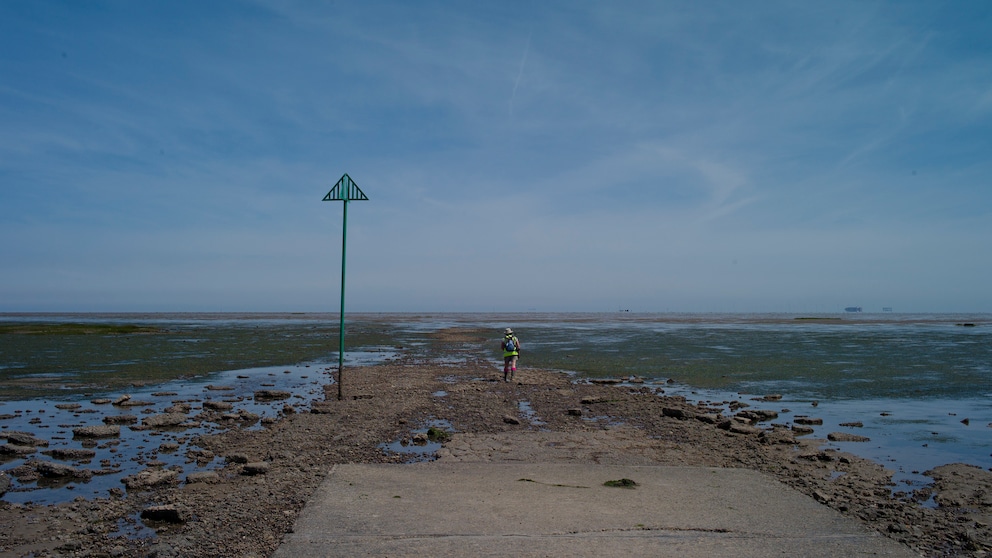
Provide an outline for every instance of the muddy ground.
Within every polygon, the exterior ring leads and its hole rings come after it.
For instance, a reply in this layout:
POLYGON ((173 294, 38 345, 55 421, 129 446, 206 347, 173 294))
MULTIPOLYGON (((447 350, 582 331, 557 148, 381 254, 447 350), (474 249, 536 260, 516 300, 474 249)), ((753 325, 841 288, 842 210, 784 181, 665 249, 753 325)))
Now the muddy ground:
POLYGON ((933 488, 913 493, 894 492, 890 471, 852 455, 820 448, 820 443, 757 411, 776 411, 775 401, 752 401, 739 419, 633 384, 576 383, 566 374, 522 367, 514 382, 503 383, 501 372, 469 349, 487 341, 485 332, 450 330, 436 334, 437 345, 449 351, 436 360, 406 359, 391 364, 346 370, 342 400, 337 400, 338 385, 326 386, 326 401, 313 403, 311 412, 287 412, 261 430, 235 429, 198 440, 200 451, 189 459, 224 456, 226 464, 214 473, 187 475, 150 466, 145 475, 106 500, 83 500, 52 506, 23 506, 0 501, 0 556, 56 556, 259 557, 272 555, 313 492, 336 463, 405 463, 412 454, 387 451, 383 445, 406 441, 409 448, 433 447, 441 460, 596 462, 616 464, 740 467, 759 470, 927 556, 985 556, 992 548, 992 473, 967 465, 948 465, 927 473, 936 480, 933 488), (432 445, 416 446, 429 426, 434 426, 432 445))

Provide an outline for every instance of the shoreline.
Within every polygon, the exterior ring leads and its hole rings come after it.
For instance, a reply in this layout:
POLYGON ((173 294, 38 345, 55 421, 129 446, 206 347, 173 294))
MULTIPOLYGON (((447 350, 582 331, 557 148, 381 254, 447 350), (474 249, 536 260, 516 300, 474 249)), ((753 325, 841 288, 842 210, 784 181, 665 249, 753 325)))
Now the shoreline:
MULTIPOLYGON (((928 556, 982 556, 991 549, 992 474, 977 467, 947 465, 934 470, 935 485, 918 494, 892 495, 891 472, 874 463, 843 452, 820 448, 824 440, 806 439, 787 428, 773 426, 774 419, 730 422, 726 415, 711 421, 712 409, 642 387, 574 381, 562 372, 521 368, 517 383, 506 384, 488 360, 472 356, 456 366, 439 358, 404 358, 392 363, 347 370, 344 401, 336 401, 337 384, 324 384, 324 401, 315 401, 308 412, 285 412, 258 431, 239 427, 195 439, 195 446, 225 463, 217 470, 195 475, 161 473, 167 469, 149 464, 147 478, 162 483, 122 490, 108 499, 74 501, 52 506, 24 506, 0 501, 0 519, 12 528, 0 540, 2 555, 125 556, 210 556, 214 555, 255 556, 272 554, 332 465, 340 463, 403 463, 417 457, 384 451, 385 447, 414 449, 430 425, 451 435, 447 441, 432 440, 440 460, 565 462, 675 465, 745 468, 759 471, 928 556), (933 497, 934 509, 919 505, 933 497)), ((485 331, 453 329, 430 334, 437 344, 456 352, 484 341, 485 331)))

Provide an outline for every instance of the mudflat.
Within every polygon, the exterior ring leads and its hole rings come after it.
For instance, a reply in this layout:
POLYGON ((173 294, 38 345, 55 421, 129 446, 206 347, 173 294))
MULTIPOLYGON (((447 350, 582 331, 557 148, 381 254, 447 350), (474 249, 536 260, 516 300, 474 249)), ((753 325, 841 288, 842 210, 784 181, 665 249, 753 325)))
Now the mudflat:
MULTIPOLYGON (((992 547, 992 474, 976 467, 952 464, 933 471, 934 487, 905 494, 892 485, 890 470, 848 454, 821 449, 822 440, 808 439, 788 425, 775 425, 772 401, 755 401, 737 417, 722 416, 710 409, 635 383, 611 384, 575 382, 565 373, 522 367, 514 382, 505 383, 491 361, 473 355, 478 344, 487 342, 488 332, 456 328, 435 333, 437 359, 409 358, 386 365, 347 369, 342 400, 337 400, 337 385, 326 385, 325 401, 313 402, 308 412, 287 411, 258 431, 236 428, 196 440, 197 447, 224 461, 215 472, 191 474, 149 466, 147 474, 114 497, 46 506, 0 503, 0 556, 270 556, 291 539, 305 506, 329 479, 352 467, 410 467, 421 491, 445 490, 445 485, 423 482, 430 467, 477 467, 487 463, 502 471, 533 463, 541 469, 598 466, 614 476, 625 471, 660 471, 662 467, 740 469, 743 476, 755 474, 802 494, 813 510, 823 508, 922 556, 984 556, 992 547), (140 536, 122 535, 122 526, 137 522, 147 527, 140 536), (438 461, 407 464, 413 457, 434 458, 438 461)), ((781 510, 763 509, 759 500, 740 499, 741 515, 774 515, 781 510)), ((731 500, 738 494, 731 484, 725 490, 731 500)), ((549 483, 560 474, 530 480, 549 483)), ((691 501, 691 487, 678 497, 691 501)))

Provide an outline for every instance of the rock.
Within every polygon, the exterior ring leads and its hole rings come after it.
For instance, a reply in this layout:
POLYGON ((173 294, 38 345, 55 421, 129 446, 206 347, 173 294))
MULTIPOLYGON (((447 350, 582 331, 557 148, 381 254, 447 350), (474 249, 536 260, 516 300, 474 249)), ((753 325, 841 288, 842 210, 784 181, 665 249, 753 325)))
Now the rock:
POLYGON ((82 405, 78 403, 61 403, 55 405, 54 404, 55 408, 62 410, 74 410, 78 409, 82 407, 82 405))
POLYGON ((687 420, 694 419, 696 415, 693 411, 677 408, 664 407, 662 410, 662 415, 668 417, 675 418, 679 420, 687 420))
POLYGON ((145 401, 133 399, 129 396, 123 396, 117 400, 113 404, 114 406, 123 407, 132 407, 151 406, 155 404, 149 401, 145 401))
POLYGON ((823 425, 823 418, 813 418, 803 415, 798 415, 794 417, 794 423, 802 425, 823 425))
POLYGON ((620 379, 610 378, 599 378, 597 379, 590 379, 589 382, 594 384, 607 385, 612 385, 619 384, 624 381, 620 379))
POLYGON ((567 410, 568 415, 573 416, 582 416, 583 412, 582 409, 578 408, 571 408, 567 410))
POLYGON ((0 471, 0 496, 3 496, 9 489, 12 483, 9 476, 6 472, 0 471))
POLYGON ((753 423, 771 420, 779 417, 778 412, 770 410, 750 409, 748 410, 740 411, 734 416, 742 417, 753 423))
POLYGON ((92 476, 92 472, 84 469, 78 469, 68 465, 47 461, 37 461, 34 465, 37 472, 42 476, 48 478, 67 478, 87 479, 92 476))
POLYGON ((185 523, 185 517, 175 505, 156 505, 143 509, 140 514, 140 517, 145 520, 166 522, 171 523, 185 523))
POLYGON ((0 445, 0 455, 13 456, 25 456, 36 452, 37 448, 33 446, 22 445, 9 443, 7 444, 0 445))
POLYGON ((738 434, 750 435, 757 434, 763 432, 760 428, 747 424, 740 423, 735 421, 731 421, 732 423, 728 430, 733 433, 738 434))
POLYGON ((72 429, 75 437, 84 438, 103 438, 118 437, 120 434, 120 427, 116 425, 97 425, 93 426, 80 427, 72 429))
POLYGON ((233 404, 228 402, 222 401, 217 401, 207 400, 209 401, 204 401, 202 405, 204 409, 207 409, 219 411, 228 411, 233 409, 233 404))
POLYGON ((864 436, 842 432, 832 432, 827 435, 828 440, 838 442, 866 442, 870 441, 870 438, 864 436))
POLYGON ((55 448, 57 449, 48 450, 41 452, 44 454, 57 459, 73 461, 86 460, 94 458, 96 454, 95 450, 87 449, 65 448, 55 448))
POLYGON ((235 388, 232 386, 222 386, 212 385, 208 385, 204 388, 210 391, 233 391, 235 388))
POLYGON ((416 445, 425 445, 430 441, 426 433, 417 433, 412 436, 411 441, 416 445))
POLYGON ((254 393, 254 398, 256 401, 261 400, 281 400, 290 398, 292 395, 289 391, 275 390, 259 390, 254 393))
POLYGON ((520 424, 520 420, 516 417, 509 415, 504 415, 502 418, 503 422, 509 424, 513 425, 517 425, 520 424))
POLYGON ((271 465, 267 462, 254 462, 245 464, 242 469, 242 474, 250 476, 267 474, 271 465))
POLYGON ((159 445, 158 451, 162 453, 170 453, 174 452, 178 450, 180 446, 178 443, 169 442, 165 442, 159 445))
POLYGON ((222 481, 218 473, 214 471, 200 471, 189 473, 186 478, 186 484, 195 484, 199 483, 206 484, 216 484, 222 481))
POLYGON ((166 484, 174 484, 178 482, 179 473, 175 470, 159 469, 146 469, 136 474, 127 476, 120 481, 130 490, 140 490, 166 484))
POLYGON ((40 446, 45 447, 49 445, 49 441, 37 438, 29 433, 16 431, 12 431, 1 435, 4 437, 11 443, 23 446, 40 446))
POLYGON ((310 413, 315 414, 331 414, 337 408, 333 402, 327 401, 316 401, 316 402, 311 403, 310 413))
POLYGON ((104 405, 112 403, 112 399, 102 398, 99 398, 91 400, 91 403, 95 405, 104 405))
POLYGON ((181 413, 185 414, 190 412, 192 409, 192 405, 188 403, 184 402, 174 402, 174 404, 164 410, 164 412, 171 413, 181 413))
POLYGON ((173 427, 182 424, 186 419, 186 415, 179 413, 161 413, 144 418, 142 422, 145 426, 154 427, 173 427))
POLYGON ((225 456, 225 461, 229 463, 242 464, 247 464, 250 460, 248 456, 244 454, 239 453, 236 453, 225 456))
POLYGON ((780 394, 769 394, 761 397, 753 398, 753 400, 770 402, 773 401, 780 401, 784 397, 780 394))
POLYGON ((807 426, 797 425, 793 424, 791 428, 792 431, 795 435, 800 436, 805 435, 809 435, 814 433, 814 429, 807 426))
POLYGON ((695 416, 696 420, 709 424, 717 424, 723 420, 723 418, 720 414, 710 413, 700 413, 695 416))
POLYGON ((138 422, 138 417, 134 415, 125 414, 123 415, 112 415, 103 417, 102 421, 106 424, 134 424, 138 422))
POLYGON ((605 402, 608 400, 604 397, 598 396, 589 396, 587 397, 583 397, 580 401, 581 404, 595 404, 605 402))
POLYGON ((846 427, 855 427, 859 428, 863 427, 863 423, 859 421, 855 421, 857 422, 850 422, 840 423, 839 426, 846 427))
POLYGON ((758 437, 760 442, 767 444, 795 444, 796 442, 794 433, 788 430, 781 429, 777 429, 770 432, 764 431, 760 433, 758 437))

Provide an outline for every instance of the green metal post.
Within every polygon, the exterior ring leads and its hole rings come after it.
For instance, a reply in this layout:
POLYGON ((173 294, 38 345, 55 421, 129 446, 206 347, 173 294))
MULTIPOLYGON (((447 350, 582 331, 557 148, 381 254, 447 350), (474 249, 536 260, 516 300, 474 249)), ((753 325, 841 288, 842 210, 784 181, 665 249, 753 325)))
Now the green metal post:
POLYGON ((346 247, 347 213, 349 200, 345 199, 343 206, 344 207, 343 216, 342 251, 341 282, 340 317, 339 332, 339 357, 338 380, 338 400, 343 399, 343 361, 344 349, 345 327, 345 280, 346 258, 346 247))
POLYGON ((338 382, 338 400, 343 399, 343 369, 345 326, 345 286, 347 217, 348 205, 350 201, 368 200, 368 198, 346 172, 322 200, 325 201, 344 201, 344 208, 342 242, 341 288, 340 311, 339 340, 339 362, 337 384, 338 382))

